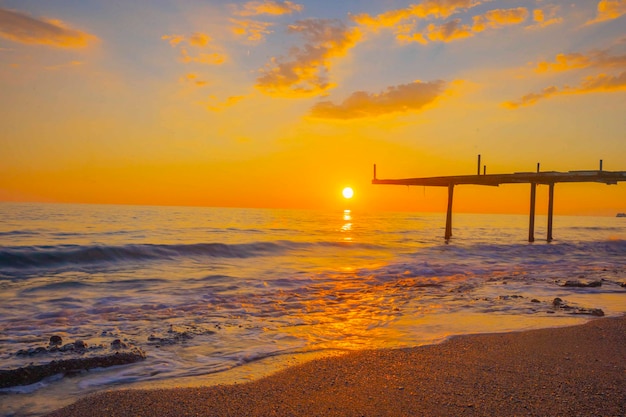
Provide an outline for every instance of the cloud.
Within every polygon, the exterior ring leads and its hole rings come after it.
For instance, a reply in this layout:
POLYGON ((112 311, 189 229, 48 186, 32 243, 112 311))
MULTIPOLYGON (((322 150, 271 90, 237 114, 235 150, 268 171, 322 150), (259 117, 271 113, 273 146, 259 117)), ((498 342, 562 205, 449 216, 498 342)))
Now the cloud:
POLYGON ((180 81, 184 83, 190 83, 198 87, 202 87, 206 86, 209 82, 202 80, 198 79, 198 75, 195 73, 188 73, 181 77, 180 81))
POLYGON ((498 28, 504 26, 519 24, 524 22, 528 18, 529 14, 528 9, 521 7, 511 9, 497 9, 488 11, 482 15, 476 16, 473 18, 474 22, 472 29, 475 32, 481 32, 488 28, 498 28))
POLYGON ((626 0, 600 0, 597 6, 597 15, 594 19, 587 22, 587 24, 592 24, 609 20, 617 19, 626 13, 626 0))
POLYGON ((574 87, 566 86, 560 89, 554 86, 548 87, 537 93, 531 93, 524 96, 516 102, 506 102, 502 104, 508 108, 515 109, 524 106, 534 105, 537 101, 557 95, 574 94, 581 94, 603 92, 609 92, 626 91, 626 71, 616 76, 604 74, 586 77, 579 85, 574 87))
POLYGON ((302 5, 294 3, 290 1, 284 1, 266 0, 264 1, 251 1, 243 5, 241 9, 237 10, 234 14, 241 16, 253 16, 265 14, 274 15, 284 15, 302 11, 303 7, 302 5))
POLYGON ((89 43, 97 39, 95 36, 69 27, 64 23, 58 20, 48 19, 38 19, 23 13, 6 9, 0 8, 0 36, 13 41, 28 44, 38 44, 66 48, 79 48, 88 46, 89 43))
MULTIPOLYGON (((557 95, 576 94, 622 91, 626 90, 626 71, 618 75, 611 75, 603 73, 590 76, 583 79, 578 86, 572 86, 566 85, 560 88, 553 86, 545 88, 539 92, 526 94, 517 101, 510 101, 503 103, 504 107, 513 109, 525 106, 533 105, 538 101, 557 95)), ((597 50, 586 54, 577 52, 562 54, 557 54, 552 62, 544 61, 538 63, 535 70, 538 74, 547 72, 554 73, 592 68, 609 69, 618 69, 623 71, 626 67, 626 55, 612 55, 606 50, 597 50)))
POLYGON ((612 67, 626 67, 626 55, 614 56, 609 55, 606 51, 596 51, 587 55, 580 53, 558 54, 555 58, 555 62, 538 62, 536 72, 558 72, 591 67, 609 68, 612 67))
POLYGON ((423 44, 429 43, 424 34, 414 31, 415 24, 403 24, 397 26, 395 32, 396 38, 399 42, 404 43, 408 43, 417 42, 423 44))
POLYGON ((176 34, 168 35, 164 35, 160 38, 167 41, 172 47, 176 47, 180 44, 184 42, 191 46, 200 47, 204 47, 208 46, 212 39, 209 35, 201 32, 195 32, 187 37, 183 35, 176 34))
POLYGON ((448 42, 473 36, 471 28, 467 25, 461 25, 461 19, 455 19, 441 25, 430 24, 428 27, 427 32, 428 39, 432 41, 437 41, 448 42))
MULTIPOLYGON (((216 104, 208 103, 205 104, 206 109, 211 111, 218 112, 233 106, 245 98, 245 96, 229 96, 226 100, 221 102, 217 102, 216 104)), ((212 95, 208 98, 213 101, 218 101, 217 96, 212 95)))
POLYGON ((555 58, 555 62, 552 63, 543 61, 537 64, 536 72, 546 72, 565 71, 573 69, 585 68, 591 66, 591 61, 589 57, 579 53, 571 53, 569 54, 558 54, 555 58))
POLYGON ((197 52, 198 49, 208 49, 215 50, 216 48, 212 43, 212 38, 207 34, 199 32, 195 32, 189 36, 175 34, 171 35, 164 35, 160 38, 167 41, 173 47, 179 49, 181 62, 188 63, 192 62, 213 65, 218 65, 222 64, 227 60, 227 56, 220 52, 213 52, 209 53, 203 52, 197 52), (194 49, 195 54, 193 56, 189 50, 190 47, 194 49), (189 46, 184 46, 185 43, 189 46))
POLYGON ((52 66, 49 66, 43 67, 47 70, 57 70, 69 68, 76 67, 83 65, 83 62, 77 61, 71 61, 66 63, 52 66))
POLYGON ((522 106, 528 106, 534 104, 541 99, 546 98, 559 93, 559 89, 555 86, 545 87, 540 93, 530 93, 525 95, 520 99, 516 102, 510 101, 503 103, 504 107, 515 109, 522 106))
POLYGON ((555 24, 562 23, 563 19, 560 17, 556 17, 558 12, 559 8, 558 6, 549 6, 544 9, 537 9, 533 10, 533 18, 534 24, 527 26, 527 29, 540 29, 555 24))
POLYGON ((191 46, 193 46, 202 47, 207 45, 211 39, 209 36, 203 33, 196 32, 190 36, 188 41, 191 46))
POLYGON ((417 42, 425 44, 429 41, 450 42, 474 36, 477 33, 490 29, 494 29, 506 26, 520 24, 527 20, 529 12, 526 8, 521 7, 512 9, 494 9, 473 18, 473 25, 463 24, 460 18, 454 19, 442 24, 430 23, 422 33, 414 31, 415 23, 403 24, 396 24, 395 28, 397 40, 404 43, 417 42))
POLYGON ((224 63, 226 59, 226 56, 220 53, 215 52, 213 53, 199 53, 193 56, 189 54, 188 50, 185 48, 180 48, 180 60, 185 63, 189 63, 193 62, 198 63, 212 65, 219 65, 224 63))
POLYGON ((273 32, 269 28, 274 25, 268 22, 264 22, 251 20, 240 20, 233 19, 229 20, 234 24, 232 30, 235 35, 240 36, 246 37, 246 39, 250 41, 257 42, 262 41, 267 35, 273 32))
POLYGON ((446 18, 460 10, 472 8, 482 3, 478 0, 426 0, 419 4, 415 4, 403 9, 391 10, 376 16, 372 16, 368 14, 360 14, 352 17, 353 21, 374 31, 384 28, 392 28, 405 20, 416 18, 427 18, 431 17, 440 18, 446 18))
POLYGON ((415 112, 433 101, 442 94, 445 86, 445 81, 438 80, 425 83, 418 81, 412 83, 388 87, 384 92, 377 94, 372 94, 362 91, 356 91, 340 104, 335 104, 330 101, 318 102, 311 110, 311 116, 318 118, 331 119, 352 119, 378 116, 395 113, 415 112))
POLYGON ((382 28, 391 28, 398 24, 402 21, 411 18, 412 16, 410 9, 399 9, 385 12, 376 16, 372 16, 368 14, 361 14, 352 16, 353 21, 358 24, 366 27, 371 30, 376 31, 382 28))
POLYGON ((261 75, 257 80, 257 87, 263 92, 271 95, 299 97, 315 95, 323 92, 332 87, 328 79, 332 59, 345 55, 349 49, 353 47, 360 38, 360 30, 352 28, 347 28, 340 20, 322 19, 308 19, 297 22, 289 27, 289 33, 299 33, 307 42, 301 47, 293 47, 287 57, 272 58, 269 64, 261 71, 261 75))
POLYGON ((181 35, 163 35, 160 39, 167 40, 172 47, 175 47, 180 43, 185 40, 185 37, 181 35))
POLYGON ((431 16, 438 18, 446 18, 457 12, 459 10, 465 10, 480 5, 483 1, 473 0, 427 0, 418 5, 411 6, 411 8, 415 16, 423 18, 431 16))
POLYGON ((605 92, 624 91, 626 90, 626 71, 616 76, 602 74, 585 78, 582 84, 577 88, 565 90, 566 92, 575 93, 605 92))

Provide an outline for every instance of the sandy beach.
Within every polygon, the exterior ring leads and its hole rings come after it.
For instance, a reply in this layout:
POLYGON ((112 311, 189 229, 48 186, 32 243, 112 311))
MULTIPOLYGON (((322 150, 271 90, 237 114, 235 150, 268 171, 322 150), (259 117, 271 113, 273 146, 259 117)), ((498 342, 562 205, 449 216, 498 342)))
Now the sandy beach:
POLYGON ((453 338, 445 343, 408 349, 363 351, 317 360, 296 366, 251 383, 200 388, 179 388, 152 390, 130 390, 103 392, 83 399, 74 404, 52 413, 48 417, 94 416, 427 416, 626 416, 626 317, 594 319, 583 325, 563 328, 534 330, 515 333, 474 335, 453 338))

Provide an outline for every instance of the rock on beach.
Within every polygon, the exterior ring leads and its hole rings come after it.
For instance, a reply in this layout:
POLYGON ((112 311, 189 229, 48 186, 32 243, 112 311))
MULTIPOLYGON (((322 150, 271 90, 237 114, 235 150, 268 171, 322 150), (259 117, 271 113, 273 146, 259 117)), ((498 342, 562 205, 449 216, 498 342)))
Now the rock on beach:
POLYGON ((38 382, 47 377, 59 374, 68 375, 96 368, 127 364, 139 361, 146 358, 145 352, 137 347, 131 346, 117 339, 112 342, 109 350, 101 345, 89 346, 87 342, 79 340, 63 345, 63 339, 57 335, 50 336, 48 347, 38 346, 27 349, 22 349, 16 352, 16 356, 36 357, 40 359, 50 358, 50 363, 32 364, 14 369, 0 369, 0 388, 4 388, 22 385, 28 385, 38 382))

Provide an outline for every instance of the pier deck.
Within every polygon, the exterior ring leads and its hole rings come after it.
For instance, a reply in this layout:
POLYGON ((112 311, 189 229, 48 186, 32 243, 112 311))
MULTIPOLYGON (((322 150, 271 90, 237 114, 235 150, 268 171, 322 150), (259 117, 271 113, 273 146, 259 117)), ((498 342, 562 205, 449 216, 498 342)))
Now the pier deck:
POLYGON ((486 174, 486 166, 481 176, 480 171, 480 154, 478 160, 478 170, 476 175, 465 175, 396 179, 378 179, 376 175, 376 165, 374 165, 374 177, 371 184, 385 185, 428 186, 448 187, 448 203, 446 221, 445 240, 451 239, 452 233, 452 206, 454 187, 458 185, 471 185, 498 186, 502 184, 530 184, 530 203, 529 242, 534 242, 535 205, 537 185, 549 185, 547 242, 554 240, 552 234, 554 198, 554 184, 559 183, 572 183, 593 182, 614 185, 621 181, 626 181, 626 171, 604 171, 600 160, 600 170, 593 170, 558 172, 551 171, 539 172, 539 164, 537 164, 537 172, 521 172, 506 174, 486 174))

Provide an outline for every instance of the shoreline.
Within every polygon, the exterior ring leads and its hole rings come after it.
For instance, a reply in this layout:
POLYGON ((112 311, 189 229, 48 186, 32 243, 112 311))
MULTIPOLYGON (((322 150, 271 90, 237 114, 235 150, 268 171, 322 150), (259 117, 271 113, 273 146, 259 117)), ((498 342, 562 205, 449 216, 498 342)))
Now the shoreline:
POLYGON ((190 388, 106 391, 83 398, 75 403, 46 415, 52 417, 97 416, 173 416, 192 415, 215 416, 408 416, 412 415, 451 416, 467 415, 532 416, 558 415, 579 416, 626 416, 626 316, 593 319, 584 324, 567 327, 530 330, 518 332, 456 336, 440 344, 401 349, 366 350, 318 359, 291 367, 264 378, 247 383, 190 388))

